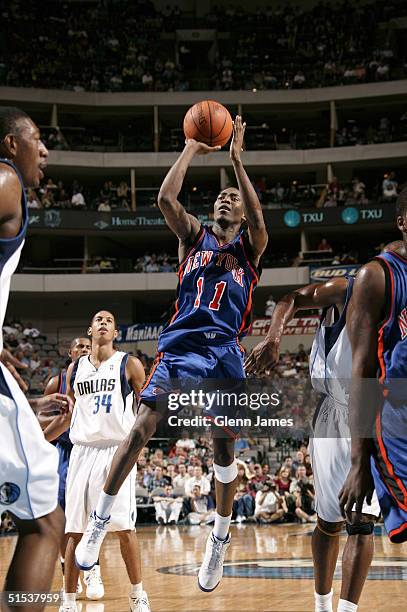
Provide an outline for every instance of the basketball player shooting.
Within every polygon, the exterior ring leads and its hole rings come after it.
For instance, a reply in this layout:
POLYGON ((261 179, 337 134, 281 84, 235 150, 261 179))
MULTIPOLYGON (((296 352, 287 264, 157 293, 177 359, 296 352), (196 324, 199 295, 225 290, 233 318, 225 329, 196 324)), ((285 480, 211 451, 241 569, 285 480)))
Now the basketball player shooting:
MULTIPOLYGON (((95 510, 91 516, 85 534, 76 550, 76 563, 82 567, 89 568, 95 563, 108 524, 112 506, 124 480, 136 462, 140 452, 154 433, 160 420, 168 415, 168 410, 157 399, 157 390, 165 392, 171 391, 171 379, 182 380, 199 376, 204 378, 238 380, 244 379, 243 353, 238 344, 238 338, 249 326, 253 292, 258 280, 258 267, 268 239, 260 202, 241 161, 241 153, 245 128, 240 116, 236 116, 233 128, 230 156, 239 188, 231 187, 221 190, 214 205, 214 224, 211 228, 203 226, 195 217, 187 213, 178 199, 186 172, 194 156, 209 154, 219 149, 188 138, 183 151, 165 178, 158 197, 158 204, 169 227, 179 239, 179 281, 176 313, 160 335, 157 358, 141 394, 137 420, 130 434, 119 448, 95 510), (245 218, 248 228, 247 232, 242 230, 242 223, 245 218)), ((237 476, 233 437, 213 439, 216 486, 216 516, 213 531, 209 536, 205 554, 198 578, 199 587, 206 592, 214 590, 222 578, 225 553, 230 541, 229 529, 237 476)))
POLYGON ((393 543, 401 543, 407 541, 407 433, 406 429, 407 397, 407 308, 407 188, 403 188, 397 200, 397 226, 402 234, 403 245, 399 251, 383 253, 364 266, 358 273, 347 317, 347 326, 353 354, 352 383, 350 399, 350 420, 352 439, 352 466, 340 495, 340 505, 344 516, 353 521, 352 510, 355 503, 359 515, 365 497, 370 498, 375 485, 388 536, 393 543))
MULTIPOLYGON (((114 317, 110 312, 102 310, 95 314, 87 331, 92 340, 91 354, 79 358, 67 370, 67 392, 75 402, 70 431, 70 438, 73 444, 68 470, 66 490, 66 533, 68 537, 65 556, 65 589, 60 612, 77 612, 76 593, 79 570, 75 565, 74 556, 76 546, 85 530, 89 512, 96 502, 111 462, 119 443, 127 436, 135 421, 133 410, 133 394, 139 395, 145 377, 144 368, 138 359, 114 348, 113 344, 118 335, 114 317)), ((131 612, 150 612, 148 599, 142 585, 140 553, 136 534, 134 529, 136 517, 135 470, 131 470, 127 477, 113 507, 108 529, 118 534, 122 556, 126 566, 131 585, 129 604, 131 612)))

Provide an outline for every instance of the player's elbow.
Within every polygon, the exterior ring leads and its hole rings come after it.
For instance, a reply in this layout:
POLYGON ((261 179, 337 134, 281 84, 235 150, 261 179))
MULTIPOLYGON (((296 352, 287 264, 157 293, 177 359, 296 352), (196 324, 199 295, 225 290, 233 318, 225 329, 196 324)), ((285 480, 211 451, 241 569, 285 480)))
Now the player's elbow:
POLYGON ((167 209, 173 205, 173 199, 169 193, 165 190, 160 190, 157 201, 158 206, 162 211, 166 209, 167 209))

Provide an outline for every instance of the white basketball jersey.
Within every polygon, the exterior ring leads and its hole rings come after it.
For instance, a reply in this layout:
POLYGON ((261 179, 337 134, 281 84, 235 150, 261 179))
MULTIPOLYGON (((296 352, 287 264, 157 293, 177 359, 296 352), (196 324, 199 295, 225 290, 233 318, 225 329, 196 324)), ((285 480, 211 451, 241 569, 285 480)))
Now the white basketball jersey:
POLYGON ((349 389, 352 370, 352 352, 346 329, 346 311, 351 297, 354 279, 349 276, 346 299, 343 310, 335 322, 331 325, 327 325, 326 320, 329 309, 325 309, 322 315, 320 324, 315 336, 310 355, 310 375, 313 388, 318 392, 329 396, 338 403, 348 407, 349 389))
POLYGON ((103 447, 118 445, 127 435, 133 426, 135 419, 133 412, 133 392, 126 378, 125 372, 128 354, 117 350, 109 359, 102 362, 98 369, 90 362, 90 356, 83 356, 75 363, 71 377, 71 387, 74 391, 75 403, 70 431, 70 438, 73 444, 103 447))
POLYGON ((16 173, 20 181, 22 188, 22 224, 19 233, 14 237, 6 239, 0 239, 0 352, 3 348, 3 336, 2 329, 6 313, 10 288, 11 278, 18 265, 22 249, 24 244, 24 240, 28 225, 28 212, 24 185, 20 174, 15 165, 9 160, 0 157, 0 163, 10 166, 16 173))

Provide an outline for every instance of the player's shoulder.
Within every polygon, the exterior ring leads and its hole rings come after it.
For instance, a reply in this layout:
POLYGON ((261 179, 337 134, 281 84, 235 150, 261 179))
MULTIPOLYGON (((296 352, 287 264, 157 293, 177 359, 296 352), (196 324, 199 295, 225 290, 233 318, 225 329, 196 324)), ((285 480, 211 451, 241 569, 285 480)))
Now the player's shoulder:
POLYGON ((7 205, 7 201, 9 200, 14 203, 17 201, 19 203, 22 191, 22 185, 16 170, 8 164, 0 163, 0 192, 2 200, 2 208, 4 211, 4 206, 7 205))

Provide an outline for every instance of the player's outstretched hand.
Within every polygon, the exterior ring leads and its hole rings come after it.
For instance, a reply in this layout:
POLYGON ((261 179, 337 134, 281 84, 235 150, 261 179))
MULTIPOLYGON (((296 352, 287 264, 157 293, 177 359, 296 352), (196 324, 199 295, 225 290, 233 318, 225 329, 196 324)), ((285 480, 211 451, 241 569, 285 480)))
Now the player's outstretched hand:
POLYGON ((21 389, 25 393, 28 389, 28 385, 23 379, 18 372, 17 369, 26 369, 29 367, 23 363, 15 357, 12 354, 9 350, 3 349, 0 354, 0 360, 7 368, 15 379, 21 389))
POLYGON ((233 124, 233 136, 230 147, 230 157, 232 161, 240 161, 240 154, 243 149, 243 145, 244 135, 246 127, 246 123, 243 123, 241 116, 237 115, 233 124))
POLYGON ((55 393, 45 396, 44 396, 35 400, 35 408, 37 413, 42 412, 40 413, 54 412, 58 411, 62 414, 67 414, 68 412, 72 412, 74 404, 71 398, 67 395, 59 393, 55 393))
POLYGON ((268 340, 264 340, 255 347, 247 358, 244 363, 245 371, 249 374, 256 374, 260 375, 276 366, 279 360, 279 343, 268 340))
POLYGON ((342 516, 350 523, 361 520, 363 505, 366 498, 367 505, 371 503, 374 490, 374 483, 369 463, 362 465, 352 465, 346 480, 339 494, 339 501, 342 516), (355 511, 353 509, 355 505, 355 511))
POLYGON ((190 147, 194 149, 194 153, 200 155, 204 155, 208 154, 212 152, 216 152, 221 150, 221 146, 210 146, 205 143, 198 141, 194 139, 186 139, 185 143, 187 147, 190 147))

